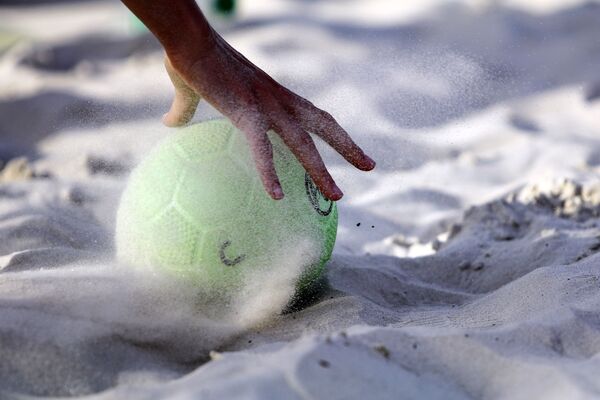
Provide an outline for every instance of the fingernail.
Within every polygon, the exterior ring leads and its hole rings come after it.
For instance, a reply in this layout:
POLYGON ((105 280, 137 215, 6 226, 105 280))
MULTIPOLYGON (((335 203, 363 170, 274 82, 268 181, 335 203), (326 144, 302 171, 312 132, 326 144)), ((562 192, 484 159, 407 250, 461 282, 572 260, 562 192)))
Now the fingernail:
POLYGON ((376 162, 371 158, 369 156, 365 155, 366 158, 368 162, 370 170, 371 169, 372 169, 376 166, 376 162))
POLYGON ((284 196, 283 192, 281 187, 277 185, 273 189, 273 195, 276 200, 279 200, 283 198, 284 196))
POLYGON ((342 198, 343 197, 343 193, 336 185, 333 190, 333 192, 334 198, 331 200, 338 200, 342 198))

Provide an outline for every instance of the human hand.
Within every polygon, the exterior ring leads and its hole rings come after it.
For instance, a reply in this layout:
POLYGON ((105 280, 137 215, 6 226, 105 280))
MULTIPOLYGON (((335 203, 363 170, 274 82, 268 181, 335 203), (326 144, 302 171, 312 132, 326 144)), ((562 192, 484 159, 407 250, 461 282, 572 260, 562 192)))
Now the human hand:
POLYGON ((175 94, 171 108, 163 117, 163 122, 169 126, 179 126, 190 122, 201 97, 231 120, 236 127, 245 134, 265 189, 273 199, 281 199, 284 195, 274 166, 272 146, 266 132, 272 130, 280 136, 309 174, 322 193, 331 200, 339 200, 343 195, 326 168, 309 132, 320 137, 356 168, 366 171, 375 168, 375 162, 362 151, 331 115, 279 84, 267 74, 249 61, 215 33, 210 47, 196 53, 188 51, 184 54, 173 52, 166 57, 165 65, 175 89, 175 94))

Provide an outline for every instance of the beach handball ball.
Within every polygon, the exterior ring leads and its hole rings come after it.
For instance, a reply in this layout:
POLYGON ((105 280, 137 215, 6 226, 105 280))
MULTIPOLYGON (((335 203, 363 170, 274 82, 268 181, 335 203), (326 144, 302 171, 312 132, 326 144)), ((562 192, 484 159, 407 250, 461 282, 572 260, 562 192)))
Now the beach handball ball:
POLYGON ((283 200, 272 200, 264 190, 244 135, 227 120, 213 120, 182 128, 158 144, 142 162, 132 171, 117 212, 116 245, 118 259, 126 264, 142 267, 154 267, 193 284, 218 291, 233 290, 244 282, 244 276, 266 272, 286 262, 286 256, 295 252, 302 243, 309 243, 308 250, 302 255, 297 284, 297 292, 307 289, 319 279, 332 252, 336 236, 338 215, 335 202, 324 197, 301 165, 276 134, 269 133, 273 148, 275 166, 285 195, 283 200))

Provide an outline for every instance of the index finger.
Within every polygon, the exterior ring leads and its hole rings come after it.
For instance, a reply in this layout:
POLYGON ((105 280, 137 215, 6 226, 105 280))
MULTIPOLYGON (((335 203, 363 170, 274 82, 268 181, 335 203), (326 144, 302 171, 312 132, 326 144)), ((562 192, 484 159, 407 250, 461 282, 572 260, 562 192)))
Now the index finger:
POLYGON ((368 156, 364 152, 353 140, 349 135, 330 114, 318 108, 307 101, 303 101, 296 109, 299 119, 302 123, 305 129, 319 136, 330 146, 346 159, 350 163, 360 170, 367 171, 371 170, 375 167, 376 163, 368 156))
POLYGON ((279 116, 275 122, 278 133, 289 148, 311 177, 321 192, 329 199, 336 201, 342 198, 343 194, 329 173, 312 139, 308 133, 301 128, 299 124, 283 114, 279 116))

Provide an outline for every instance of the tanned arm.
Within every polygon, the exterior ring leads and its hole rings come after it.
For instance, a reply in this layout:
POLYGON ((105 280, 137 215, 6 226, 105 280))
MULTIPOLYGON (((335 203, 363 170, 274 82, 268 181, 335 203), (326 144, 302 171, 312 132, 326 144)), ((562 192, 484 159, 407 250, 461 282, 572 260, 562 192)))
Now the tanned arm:
POLYGON ((360 149, 332 116, 279 84, 229 45, 209 24, 194 0, 121 0, 146 25, 162 44, 166 52, 165 66, 175 88, 175 96, 170 110, 162 119, 167 126, 178 126, 186 124, 193 116, 201 97, 231 120, 233 124, 245 134, 252 151, 255 163, 266 191, 274 199, 280 199, 284 196, 274 167, 272 147, 266 132, 272 130, 278 134, 304 167, 323 194, 330 199, 339 200, 343 195, 326 168, 309 133, 317 134, 355 167, 367 171, 375 168, 375 162, 360 149))

